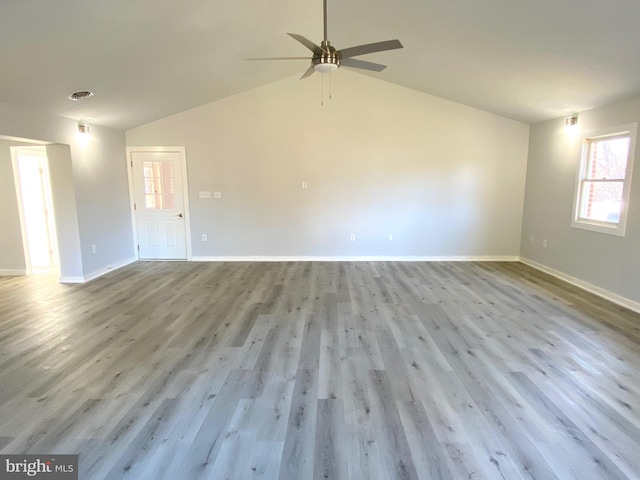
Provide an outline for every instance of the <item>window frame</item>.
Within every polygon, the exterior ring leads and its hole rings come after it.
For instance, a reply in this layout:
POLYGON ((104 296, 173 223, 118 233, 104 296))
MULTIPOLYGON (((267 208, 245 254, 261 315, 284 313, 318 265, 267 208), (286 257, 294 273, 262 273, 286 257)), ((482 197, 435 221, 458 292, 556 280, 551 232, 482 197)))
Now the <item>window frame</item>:
POLYGON ((637 123, 630 123, 613 127, 585 132, 580 135, 581 143, 581 158, 576 179, 573 201, 572 218, 571 227, 586 230, 618 236, 625 236, 633 169, 636 147, 637 123), (629 137, 629 148, 625 176, 623 180, 617 179, 608 179, 607 182, 623 181, 622 202, 618 223, 602 221, 581 217, 580 213, 582 208, 582 191, 584 183, 595 180, 589 178, 587 174, 591 142, 609 138, 622 137, 629 137))

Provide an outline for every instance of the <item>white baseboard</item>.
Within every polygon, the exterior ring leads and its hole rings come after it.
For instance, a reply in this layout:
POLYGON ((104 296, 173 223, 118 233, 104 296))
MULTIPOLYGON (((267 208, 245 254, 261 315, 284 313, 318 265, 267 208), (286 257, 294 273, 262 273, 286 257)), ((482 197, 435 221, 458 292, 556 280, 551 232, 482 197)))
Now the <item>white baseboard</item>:
POLYGON ((414 262, 456 262, 499 261, 519 261, 519 256, 193 256, 190 261, 197 262, 347 262, 370 261, 368 262, 383 261, 414 262))
POLYGON ((26 269, 0 269, 0 276, 25 276, 26 274, 26 269))
POLYGON ((58 280, 59 283, 64 284, 80 284, 85 283, 85 281, 84 277, 80 276, 60 276, 58 280))
POLYGON ((520 256, 520 262, 567 282, 584 290, 594 294, 637 313, 640 313, 640 303, 614 293, 579 279, 526 258, 520 256))
POLYGON ((86 275, 82 276, 61 276, 59 279, 59 283, 70 284, 85 283, 111 272, 135 262, 138 260, 134 257, 129 258, 107 266, 94 271, 86 275))

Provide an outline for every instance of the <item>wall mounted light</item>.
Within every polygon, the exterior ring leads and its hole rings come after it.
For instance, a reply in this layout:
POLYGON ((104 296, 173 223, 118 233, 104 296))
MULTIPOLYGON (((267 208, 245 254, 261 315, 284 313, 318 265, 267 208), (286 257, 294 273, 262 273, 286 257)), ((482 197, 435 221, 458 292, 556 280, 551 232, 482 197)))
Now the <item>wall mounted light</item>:
POLYGON ((565 121, 565 132, 569 134, 574 134, 578 132, 578 114, 572 114, 571 116, 566 118, 565 121))
POLYGON ((86 135, 90 135, 91 133, 90 126, 84 123, 80 122, 78 124, 78 130, 79 134, 86 135))
POLYGON ((88 146, 91 142, 92 139, 90 126, 80 120, 77 125, 77 132, 76 139, 79 145, 81 145, 83 148, 88 146))

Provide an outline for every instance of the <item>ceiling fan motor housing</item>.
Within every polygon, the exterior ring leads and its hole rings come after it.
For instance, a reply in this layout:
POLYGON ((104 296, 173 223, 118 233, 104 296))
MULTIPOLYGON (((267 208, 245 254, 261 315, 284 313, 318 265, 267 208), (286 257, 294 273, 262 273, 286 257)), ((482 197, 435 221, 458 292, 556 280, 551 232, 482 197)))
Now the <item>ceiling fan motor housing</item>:
POLYGON ((318 54, 314 54, 312 58, 312 63, 314 70, 323 73, 329 73, 336 70, 340 65, 340 59, 339 52, 335 48, 331 46, 329 41, 322 41, 321 45, 322 49, 322 52, 318 54))

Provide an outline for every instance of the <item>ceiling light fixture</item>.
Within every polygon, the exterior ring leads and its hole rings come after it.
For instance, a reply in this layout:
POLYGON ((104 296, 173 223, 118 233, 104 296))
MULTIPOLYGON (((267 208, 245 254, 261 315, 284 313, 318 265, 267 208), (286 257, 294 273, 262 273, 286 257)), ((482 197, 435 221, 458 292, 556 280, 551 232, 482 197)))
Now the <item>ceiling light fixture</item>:
POLYGON ((94 95, 91 91, 78 91, 73 93, 67 97, 71 100, 76 101, 80 100, 85 99, 94 95))

